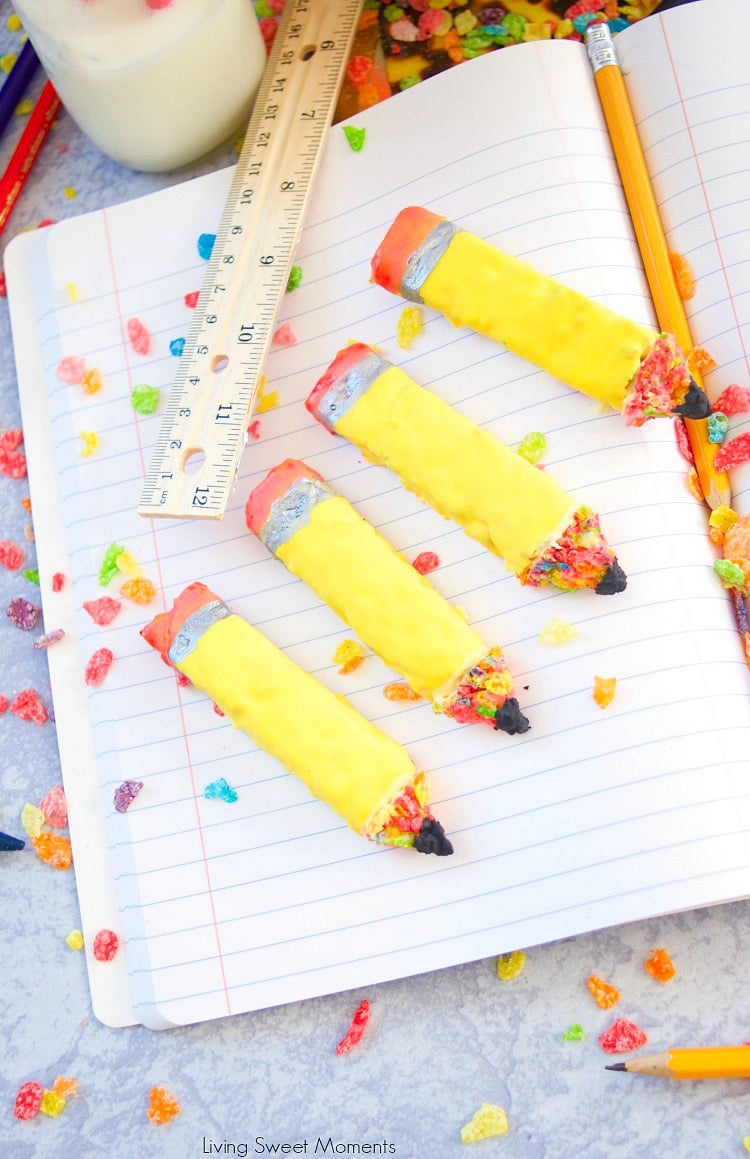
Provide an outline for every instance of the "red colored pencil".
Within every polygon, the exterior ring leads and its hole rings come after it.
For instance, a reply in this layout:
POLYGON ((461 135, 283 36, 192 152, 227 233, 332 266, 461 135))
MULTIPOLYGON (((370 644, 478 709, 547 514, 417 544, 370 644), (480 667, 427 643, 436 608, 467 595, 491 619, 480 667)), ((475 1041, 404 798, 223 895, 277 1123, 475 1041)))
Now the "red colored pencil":
POLYGON ((61 107, 61 101, 51 83, 47 80, 17 146, 11 157, 6 169, 0 180, 0 234, 4 229, 42 146, 61 107))

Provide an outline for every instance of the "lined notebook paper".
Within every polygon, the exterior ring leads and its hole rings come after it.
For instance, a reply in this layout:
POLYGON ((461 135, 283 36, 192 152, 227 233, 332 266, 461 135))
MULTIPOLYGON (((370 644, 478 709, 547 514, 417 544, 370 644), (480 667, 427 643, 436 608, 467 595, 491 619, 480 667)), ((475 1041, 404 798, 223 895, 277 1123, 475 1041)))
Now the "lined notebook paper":
MULTIPOLYGON (((425 310, 425 328, 407 351, 394 342, 401 303, 369 283, 369 260, 393 216, 406 204, 425 204, 626 315, 647 323, 654 318, 583 46, 562 42, 524 46, 470 62, 355 118, 368 132, 363 153, 351 152, 339 127, 333 127, 299 251, 304 280, 282 306, 297 343, 271 351, 266 392, 278 392, 278 406, 259 415, 259 438, 250 440, 227 514, 221 523, 142 520, 135 511, 161 415, 137 416, 129 394, 141 382, 168 390, 177 365, 169 344, 186 334, 191 315, 184 296, 199 288, 204 270, 196 239, 216 228, 231 175, 222 172, 22 237, 8 249, 7 267, 47 630, 62 625, 69 634, 49 655, 85 934, 108 924, 124 937, 117 976, 88 957, 95 1011, 104 1021, 162 1027, 213 1018, 427 971, 645 916, 737 898, 750 892, 750 798, 745 776, 750 732, 750 686, 728 599, 714 576, 703 508, 690 496, 670 421, 637 430, 489 342, 425 310), (374 343, 416 379, 513 447, 531 430, 548 436, 544 468, 596 510, 630 580, 626 593, 614 597, 526 590, 488 553, 405 491, 390 471, 367 465, 356 450, 309 419, 302 402, 337 350, 352 339, 374 343), (351 675, 340 676, 332 654, 351 632, 245 530, 243 510, 248 491, 284 457, 304 458, 410 559, 429 549, 441 559, 430 579, 490 643, 502 643, 531 731, 520 738, 452 724, 423 704, 391 703, 381 690, 395 676, 372 655, 351 675), (287 653, 401 743, 431 778, 435 808, 456 849, 446 860, 376 847, 360 838, 191 688, 183 688, 138 635, 143 623, 199 578, 287 653), (97 583, 104 551, 114 541, 124 546, 158 587, 157 602, 145 609, 128 602, 110 627, 96 627, 82 603, 118 591, 97 583), (83 357, 103 374, 103 389, 92 395, 58 381, 57 366, 66 355, 83 357), (104 645, 116 656, 105 684, 90 691, 81 678, 87 658, 104 645), (539 633, 553 615, 577 626, 578 639, 556 650, 539 643, 539 633), (127 814, 114 811, 113 790, 126 778, 143 780, 145 787, 127 814), (153 336, 152 352, 142 357, 127 342, 126 322, 140 318, 153 336), (618 677, 617 696, 605 712, 591 698, 594 675, 618 677), (204 799, 205 785, 222 775, 239 794, 236 804, 204 799), (94 430, 101 441, 93 456, 81 457, 81 431, 94 430), (54 570, 71 577, 60 595, 49 592, 54 570)), ((652 52, 667 51, 673 22, 652 24, 652 52)))

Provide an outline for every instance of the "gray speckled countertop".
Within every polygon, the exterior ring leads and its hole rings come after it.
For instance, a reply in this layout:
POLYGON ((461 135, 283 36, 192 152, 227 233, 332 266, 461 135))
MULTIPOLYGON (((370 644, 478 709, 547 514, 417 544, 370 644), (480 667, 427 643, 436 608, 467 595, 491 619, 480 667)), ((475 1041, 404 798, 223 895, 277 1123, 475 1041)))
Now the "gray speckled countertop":
MULTIPOLYGON (((405 1159, 475 1154, 537 1159, 661 1156, 741 1156, 750 1127, 749 1081, 678 1084, 609 1073, 596 1039, 618 1013, 643 1026, 651 1048, 740 1042, 750 1037, 750 1007, 745 978, 750 961, 750 909, 745 902, 621 927, 528 950, 526 969, 515 981, 499 982, 494 958, 381 986, 173 1031, 104 1028, 92 1017, 84 961, 63 940, 79 923, 74 874, 50 870, 29 851, 0 855, 0 1006, 4 1046, 0 1063, 0 1153, 4 1159, 55 1159, 69 1155, 126 1157, 279 1154, 284 1143, 304 1154, 390 1154, 405 1159), (18 1123, 11 1115, 16 1089, 29 1078, 49 1087, 57 1074, 77 1077, 81 1093, 56 1117, 18 1123), (511 1128, 505 1137, 465 1147, 459 1129, 485 1101, 505 1107, 511 1128), (341 1058, 333 1052, 362 996, 372 1003, 371 1025, 358 1049, 341 1058), (153 1127, 146 1119, 148 1088, 164 1084, 182 1104, 182 1113, 167 1126, 153 1127), (614 1012, 596 1008, 584 982, 593 972, 618 985, 624 997, 614 1012), (642 965, 653 947, 667 947, 677 967, 676 979, 664 986, 646 975, 642 965), (583 1024, 585 1042, 562 1042, 561 1033, 573 1023, 583 1024)), ((62 114, 2 240, 46 217, 57 219, 148 192, 178 178, 132 174, 103 158, 62 114)), ((53 723, 39 727, 7 713, 0 717, 0 830, 20 833, 20 811, 27 800, 36 803, 61 778, 53 723)), ((45 654, 31 648, 35 633, 22 633, 3 615, 0 619, 0 693, 10 696, 31 685, 50 696, 45 654)), ((0 536, 24 545, 26 568, 35 565, 34 546, 24 538, 26 483, 0 476, 0 536)), ((0 430, 20 423, 7 305, 0 299, 0 430)), ((38 599, 38 591, 19 573, 0 568, 0 599, 4 609, 13 596, 38 599)), ((189 171, 191 175, 232 162, 234 154, 228 149, 189 171)), ((17 122, 1 144, 3 164, 21 131, 17 122)))

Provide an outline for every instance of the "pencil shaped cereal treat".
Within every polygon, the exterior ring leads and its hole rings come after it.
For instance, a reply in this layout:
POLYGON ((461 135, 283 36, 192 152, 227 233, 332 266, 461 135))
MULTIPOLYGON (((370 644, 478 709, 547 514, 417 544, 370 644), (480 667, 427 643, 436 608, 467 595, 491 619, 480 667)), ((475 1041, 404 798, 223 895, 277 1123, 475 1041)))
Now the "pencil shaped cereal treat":
POLYGON ((621 412, 627 425, 639 426, 652 417, 679 415, 693 419, 706 418, 711 408, 708 398, 694 380, 673 337, 628 320, 425 208, 409 206, 397 215, 372 259, 372 280, 389 291, 438 310, 457 326, 466 326, 502 344, 571 387, 621 412))
POLYGON ((462 723, 485 721, 497 729, 513 734, 527 731, 529 724, 513 694, 512 680, 498 645, 491 648, 452 605, 341 496, 336 494, 317 472, 298 460, 286 460, 273 469, 250 494, 245 506, 248 526, 293 573, 303 580, 355 631, 361 641, 407 681, 413 690, 431 701, 434 709, 462 723))
POLYGON ((393 469, 406 487, 502 559, 523 584, 537 587, 548 583, 567 591, 591 587, 599 594, 613 594, 625 590, 626 576, 600 530, 598 515, 588 507, 579 506, 547 472, 542 472, 391 364, 371 347, 359 342, 341 350, 306 400, 307 409, 332 432, 348 437, 370 461, 393 469))
POLYGON ((142 637, 197 688, 209 695, 236 727, 244 729, 262 749, 275 757, 305 784, 311 793, 334 809, 355 832, 377 842, 443 856, 453 853, 452 845, 429 809, 425 774, 417 771, 405 750, 307 672, 300 668, 238 614, 234 614, 205 584, 193 582, 176 599, 171 609, 156 616, 141 632, 142 637))

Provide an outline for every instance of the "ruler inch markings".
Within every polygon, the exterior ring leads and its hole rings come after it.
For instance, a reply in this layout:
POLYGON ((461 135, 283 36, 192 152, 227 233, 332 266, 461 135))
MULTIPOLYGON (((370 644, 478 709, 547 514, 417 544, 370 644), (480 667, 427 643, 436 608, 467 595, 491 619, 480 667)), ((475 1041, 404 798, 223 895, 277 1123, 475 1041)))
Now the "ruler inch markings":
POLYGON ((358 21, 362 0, 287 0, 267 65, 263 75, 208 264, 144 483, 138 513, 146 517, 222 519, 234 484, 277 315, 286 288, 304 216, 358 21))

